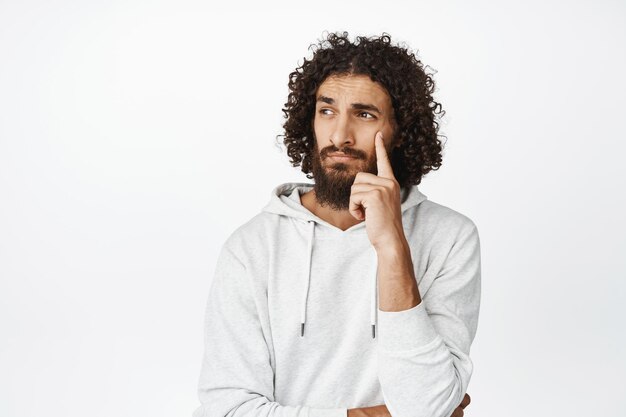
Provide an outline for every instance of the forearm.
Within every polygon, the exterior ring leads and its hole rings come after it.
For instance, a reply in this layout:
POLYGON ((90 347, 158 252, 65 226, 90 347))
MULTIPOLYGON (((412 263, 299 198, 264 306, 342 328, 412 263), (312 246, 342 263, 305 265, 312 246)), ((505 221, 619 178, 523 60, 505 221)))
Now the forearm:
POLYGON ((440 262, 434 262, 425 270, 429 280, 419 280, 424 286, 419 288, 425 292, 425 300, 421 300, 421 294, 412 287, 416 285, 410 254, 402 239, 390 239, 376 248, 379 262, 378 277, 380 295, 378 321, 378 374, 385 401, 397 417, 412 415, 450 417, 463 399, 463 392, 467 390, 474 366, 469 355, 470 346, 475 334, 480 300, 480 245, 476 226, 470 221, 460 226, 445 258, 440 262), (394 288, 397 294, 395 301, 393 293, 394 288))
POLYGON ((387 246, 383 249, 377 250, 378 260, 378 265, 379 307, 381 311, 401 311, 409 309, 416 306, 421 302, 421 298, 415 277, 411 255, 410 248, 404 236, 400 236, 392 245, 387 246))

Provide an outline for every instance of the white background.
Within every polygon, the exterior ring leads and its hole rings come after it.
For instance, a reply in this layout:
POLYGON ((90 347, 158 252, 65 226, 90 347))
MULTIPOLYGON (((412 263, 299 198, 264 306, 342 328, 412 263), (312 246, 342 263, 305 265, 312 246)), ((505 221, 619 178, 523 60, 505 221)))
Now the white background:
POLYGON ((201 362, 203 312, 219 248, 228 235, 264 207, 274 186, 287 181, 309 182, 275 142, 281 132, 288 76, 310 53, 308 47, 328 31, 348 31, 350 36, 390 34, 394 42, 406 42, 435 73, 436 97, 446 111, 440 133, 447 136, 443 167, 425 177, 420 188, 430 199, 469 216, 479 227, 482 251, 482 301, 478 332, 471 351, 475 369, 468 391, 472 397, 466 416, 621 416, 624 408, 626 287, 625 152, 626 5, 620 1, 420 2, 323 1, 242 3, 234 1, 215 6, 206 1, 20 1, 0 1, 0 415, 10 417, 43 416, 189 416, 197 406, 196 387, 201 362))

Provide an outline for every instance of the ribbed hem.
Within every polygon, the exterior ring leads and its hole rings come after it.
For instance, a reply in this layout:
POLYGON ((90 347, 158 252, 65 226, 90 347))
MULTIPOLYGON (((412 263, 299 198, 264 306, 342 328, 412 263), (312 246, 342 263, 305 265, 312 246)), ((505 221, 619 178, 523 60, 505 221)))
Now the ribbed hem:
POLYGON ((310 407, 308 412, 309 417, 347 417, 347 408, 318 408, 310 407))
POLYGON ((406 310, 398 311, 383 311, 378 308, 378 348, 387 351, 398 351, 417 350, 424 348, 436 339, 440 337, 436 330, 433 326, 430 318, 426 310, 423 299, 418 305, 406 310))

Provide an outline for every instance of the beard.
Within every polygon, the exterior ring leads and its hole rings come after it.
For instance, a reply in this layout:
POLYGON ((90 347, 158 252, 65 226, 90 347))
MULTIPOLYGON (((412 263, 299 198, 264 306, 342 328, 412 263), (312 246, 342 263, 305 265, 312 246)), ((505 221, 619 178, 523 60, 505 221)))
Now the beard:
POLYGON ((374 152, 370 157, 362 151, 348 147, 341 150, 332 145, 319 152, 316 141, 314 147, 311 164, 311 168, 314 181, 314 193, 316 201, 322 206, 328 206, 334 210, 348 210, 351 193, 351 188, 358 172, 367 172, 377 175, 377 169, 376 156, 374 152), (335 162, 327 158, 327 154, 337 152, 341 152, 356 159, 346 162, 335 162), (323 159, 326 165, 321 165, 323 159))

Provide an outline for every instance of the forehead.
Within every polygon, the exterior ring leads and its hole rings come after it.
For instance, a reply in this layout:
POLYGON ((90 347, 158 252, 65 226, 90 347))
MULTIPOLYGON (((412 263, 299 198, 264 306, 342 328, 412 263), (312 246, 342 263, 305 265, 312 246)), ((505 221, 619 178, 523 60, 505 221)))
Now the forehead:
POLYGON ((319 86, 316 97, 323 95, 334 99, 339 102, 345 101, 349 106, 352 102, 369 103, 385 107, 391 106, 390 98, 385 88, 379 83, 372 81, 367 75, 331 75, 325 79, 323 83, 319 86))

